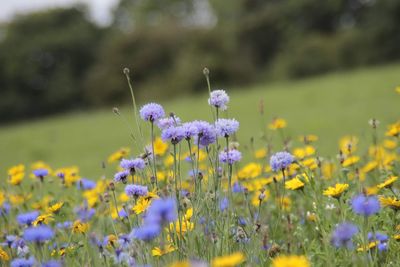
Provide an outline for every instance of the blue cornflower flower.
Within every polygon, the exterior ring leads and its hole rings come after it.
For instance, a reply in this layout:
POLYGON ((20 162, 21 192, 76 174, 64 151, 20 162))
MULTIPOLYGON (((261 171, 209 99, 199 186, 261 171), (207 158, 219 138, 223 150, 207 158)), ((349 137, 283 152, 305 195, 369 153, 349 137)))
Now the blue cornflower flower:
POLYGON ((132 238, 141 240, 145 241, 149 241, 157 237, 161 232, 161 227, 159 224, 155 223, 151 223, 149 224, 145 224, 138 228, 134 228, 131 233, 130 236, 132 238))
POLYGON ((173 144, 177 144, 178 143, 185 137, 183 127, 181 126, 173 126, 163 130, 161 134, 161 137, 163 141, 169 141, 173 144))
POLYGON ((274 171, 278 171, 283 170, 289 166, 294 160, 294 157, 289 153, 284 151, 282 152, 278 152, 270 157, 270 165, 272 170, 274 171))
POLYGON ((215 142, 216 140, 216 133, 215 129, 210 123, 203 121, 194 121, 193 123, 197 128, 197 135, 195 141, 196 144, 199 143, 199 145, 205 147, 215 142))
POLYGON ((235 133, 238 129, 239 127, 239 123, 237 120, 233 119, 218 119, 215 124, 216 131, 219 137, 228 137, 235 133))
POLYGON ((165 116, 165 113, 163 108, 161 105, 154 103, 149 103, 141 107, 140 111, 140 115, 143 120, 153 122, 158 120, 165 116))
POLYGON ((128 248, 130 244, 130 240, 129 235, 125 234, 120 236, 119 235, 118 244, 119 244, 121 248, 128 248))
POLYGON ((145 161, 141 158, 137 158, 133 159, 129 159, 131 160, 126 159, 122 159, 120 163, 120 167, 121 167, 131 172, 131 173, 135 173, 136 171, 143 170, 145 167, 145 161))
POLYGON ((125 192, 128 196, 133 197, 146 196, 148 192, 148 188, 149 187, 140 185, 132 184, 128 184, 125 188, 125 192))
POLYGON ((223 90, 215 90, 210 93, 210 97, 208 100, 209 105, 216 107, 222 110, 226 110, 227 108, 227 104, 229 101, 229 97, 225 91, 223 90))
POLYGON ((181 124, 181 122, 180 118, 174 115, 170 116, 167 117, 163 118, 162 118, 158 120, 157 125, 161 131, 162 130, 163 130, 170 127, 177 126, 181 124))
POLYGON ((352 238, 354 235, 358 233, 358 227, 350 223, 345 222, 338 225, 332 235, 332 239, 331 240, 332 244, 337 247, 342 247, 351 248, 353 247, 352 238))
POLYGON ((148 208, 145 220, 146 224, 147 223, 155 222, 161 225, 162 225, 175 221, 177 218, 177 209, 175 200, 171 198, 167 198, 163 199, 157 199, 153 200, 149 208, 148 208))
POLYGON ((196 123, 191 122, 187 122, 183 124, 182 127, 183 134, 185 139, 188 140, 197 135, 198 135, 198 129, 196 125, 196 123))
POLYGON ((86 222, 90 220, 95 214, 95 210, 94 208, 90 208, 90 209, 87 207, 83 207, 75 209, 75 211, 79 218, 82 222, 86 222))
POLYGON ((12 247, 10 246, 17 240, 17 236, 13 235, 7 235, 6 238, 6 243, 5 243, 8 247, 12 247))
POLYGON ((32 227, 25 229, 23 236, 24 240, 39 243, 44 242, 53 238, 54 234, 53 230, 49 227, 44 225, 43 225, 36 227, 32 227))
POLYGON ((11 210, 11 206, 8 202, 4 202, 2 206, 0 206, 0 216, 9 214, 10 208, 11 210))
POLYGON ((90 190, 96 187, 96 182, 93 181, 85 178, 81 178, 77 184, 78 189, 86 190, 90 190))
POLYGON ((374 233, 370 232, 368 234, 368 239, 370 242, 377 241, 378 241, 377 247, 379 251, 386 251, 387 249, 387 243, 389 239, 388 235, 387 235, 383 233, 378 232, 374 233))
POLYGON ((73 223, 72 221, 66 221, 64 222, 60 222, 56 224, 56 227, 60 229, 68 229, 72 227, 73 223))
POLYGON ((48 175, 49 171, 46 169, 35 169, 37 170, 33 170, 33 174, 38 178, 42 178, 48 175))
POLYGON ((225 196, 221 201, 220 199, 219 207, 222 212, 226 210, 229 206, 229 201, 225 196))
POLYGON ((127 211, 126 213, 125 209, 121 208, 118 212, 119 217, 122 218, 127 218, 128 216, 127 211))
POLYGON ((242 156, 241 152, 235 149, 231 149, 227 152, 225 151, 221 151, 219 154, 219 161, 222 163, 226 163, 232 165, 232 164, 241 160, 242 156))
POLYGON ((42 264, 41 266, 44 267, 62 267, 62 263, 59 261, 55 260, 51 260, 49 261, 48 261, 42 264))
POLYGON ((39 215, 39 212, 37 211, 33 211, 31 212, 20 214, 17 216, 17 220, 19 224, 25 224, 29 226, 36 220, 39 215))
POLYGON ((13 260, 10 264, 11 267, 30 267, 34 265, 35 263, 35 259, 32 257, 28 258, 30 259, 21 258, 17 258, 13 260))
POLYGON ((232 192, 235 193, 239 193, 244 192, 244 188, 239 182, 235 182, 232 187, 232 192))
POLYGON ((117 182, 121 182, 125 184, 128 176, 129 176, 130 172, 126 170, 118 172, 114 176, 114 181, 117 182))
POLYGON ((366 196, 362 194, 359 195, 354 197, 351 201, 352 208, 354 213, 365 216, 370 216, 379 212, 380 208, 380 203, 377 197, 375 196, 366 196))

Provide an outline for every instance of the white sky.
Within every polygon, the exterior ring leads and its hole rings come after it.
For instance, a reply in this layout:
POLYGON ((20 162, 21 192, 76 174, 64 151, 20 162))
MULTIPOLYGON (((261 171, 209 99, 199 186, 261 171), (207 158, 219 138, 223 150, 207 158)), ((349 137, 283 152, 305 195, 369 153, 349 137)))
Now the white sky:
POLYGON ((45 9, 59 7, 66 7, 71 6, 77 3, 83 3, 89 6, 90 14, 94 21, 98 23, 103 25, 107 25, 112 19, 111 14, 111 10, 120 0, 0 0, 0 22, 8 21, 12 19, 16 14, 22 14, 45 9))

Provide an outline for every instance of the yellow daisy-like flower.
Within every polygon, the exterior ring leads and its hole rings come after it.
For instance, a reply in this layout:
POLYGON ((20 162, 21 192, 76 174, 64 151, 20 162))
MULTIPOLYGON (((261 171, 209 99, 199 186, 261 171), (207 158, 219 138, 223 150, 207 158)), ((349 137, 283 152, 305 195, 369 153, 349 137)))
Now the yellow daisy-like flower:
POLYGON ((304 185, 305 185, 300 179, 296 177, 297 178, 294 178, 290 180, 285 182, 285 188, 290 190, 294 190, 303 189, 304 185))
POLYGON ((364 188, 364 194, 369 196, 370 195, 376 195, 378 193, 379 189, 378 187, 374 186, 370 187, 368 187, 364 188))
POLYGON ((361 168, 361 170, 363 173, 367 173, 377 168, 378 166, 378 162, 374 160, 369 162, 361 168))
POLYGON ((305 256, 301 255, 283 255, 277 257, 272 260, 272 266, 275 267, 309 267, 311 266, 309 261, 305 256))
POLYGON ((213 258, 211 266, 214 267, 233 267, 238 265, 244 262, 245 260, 245 255, 241 252, 236 252, 234 253, 229 255, 213 258))
POLYGON ((395 149, 397 146, 397 142, 394 140, 387 139, 383 140, 383 147, 390 150, 395 149))
POLYGON ((358 156, 351 156, 347 158, 343 161, 342 166, 344 167, 348 167, 355 164, 356 163, 360 160, 360 157, 358 156))
POLYGON ((113 234, 111 234, 107 236, 107 245, 109 248, 114 247, 115 247, 118 240, 117 236, 113 234))
POLYGON ((11 176, 15 175, 16 174, 23 173, 25 170, 25 166, 22 164, 17 164, 19 165, 12 166, 12 167, 8 169, 8 175, 11 176))
POLYGON ((39 225, 43 224, 47 224, 52 221, 54 220, 54 218, 52 214, 45 214, 38 216, 34 222, 33 223, 34 226, 37 226, 39 223, 39 225))
POLYGON ((261 202, 261 204, 265 202, 269 199, 270 195, 270 194, 269 190, 265 190, 263 188, 260 190, 255 191, 251 200, 252 205, 256 207, 258 207, 260 204, 260 200, 261 202))
POLYGON ((10 259, 9 255, 1 248, 3 247, 0 247, 0 260, 5 261, 9 261, 10 259))
POLYGON ((9 199, 11 203, 13 206, 17 206, 22 204, 28 200, 32 197, 32 194, 25 195, 13 194, 14 195, 9 195, 9 199))
POLYGON ((377 185, 377 186, 379 189, 386 188, 390 188, 392 187, 394 182, 399 179, 398 178, 397 176, 390 176, 389 178, 382 183, 377 185))
POLYGON ((47 211, 53 213, 58 213, 64 204, 64 202, 58 202, 48 207, 47 211))
POLYGON ((395 122, 397 123, 392 124, 391 123, 388 127, 388 129, 386 133, 385 132, 386 136, 399 136, 400 132, 400 121, 395 122))
POLYGON ((364 246, 360 246, 357 248, 357 252, 360 252, 367 251, 376 247, 379 243, 379 241, 372 241, 374 242, 370 242, 367 246, 362 245, 364 246))
POLYGON ((154 151, 155 155, 159 156, 163 156, 166 152, 168 149, 168 144, 163 142, 161 138, 159 137, 157 137, 154 142, 154 151))
POLYGON ((163 162, 165 167, 171 167, 173 165, 174 161, 174 157, 172 155, 168 155, 168 157, 167 155, 163 162))
POLYGON ((271 129, 274 130, 285 128, 287 126, 287 122, 284 119, 280 118, 276 118, 274 119, 273 119, 271 123, 267 126, 271 129))
POLYGON ((336 169, 336 167, 334 163, 330 162, 323 162, 321 169, 323 177, 326 179, 330 179, 332 178, 334 173, 336 169))
POLYGON ((179 237, 183 234, 187 232, 192 231, 194 228, 194 223, 193 223, 188 220, 182 220, 182 227, 181 225, 178 219, 177 221, 176 219, 175 223, 170 223, 170 227, 169 225, 170 231, 174 231, 174 224, 175 226, 175 230, 179 237))
POLYGON ((394 197, 386 197, 383 196, 379 197, 379 199, 380 202, 383 207, 388 207, 393 209, 394 210, 400 210, 400 200, 394 197))
POLYGON ((173 245, 169 244, 168 244, 161 248, 159 247, 154 247, 152 250, 152 256, 162 256, 171 252, 175 251, 176 249, 173 245))
POLYGON ((400 93, 400 86, 397 86, 395 89, 395 90, 399 95, 400 93))
POLYGON ((323 195, 332 197, 336 198, 340 198, 343 193, 348 189, 349 185, 350 184, 337 184, 333 187, 328 187, 325 191, 324 189, 323 195))
POLYGON ((242 179, 255 178, 261 175, 262 171, 262 167, 261 165, 257 163, 252 162, 250 163, 249 163, 239 170, 237 175, 239 179, 242 179))
POLYGON ((75 233, 81 233, 83 234, 87 232, 89 228, 89 223, 84 223, 79 220, 76 220, 73 224, 72 228, 72 232, 75 233))
MULTIPOLYGON (((301 163, 305 166, 312 170, 316 169, 318 167, 317 160, 314 158, 310 158, 303 160, 301 163)), ((298 165, 293 165, 296 166, 298 165)))
POLYGON ((341 138, 339 142, 339 147, 342 152, 347 155, 351 152, 357 151, 356 150, 358 142, 358 138, 355 136, 345 136, 341 138))
POLYGON ((282 209, 286 211, 290 211, 292 203, 292 200, 288 197, 286 196, 282 198, 277 198, 276 200, 276 204, 280 206, 281 206, 282 209))
POLYGON ((17 185, 21 184, 22 181, 25 175, 25 173, 23 172, 19 173, 13 175, 10 175, 9 178, 8 182, 12 185, 17 185))
POLYGON ((256 150, 254 154, 255 158, 257 159, 261 159, 266 157, 267 155, 267 149, 263 148, 256 150))
POLYGON ((299 141, 304 142, 306 144, 317 141, 318 140, 318 136, 310 134, 311 135, 304 135, 299 137, 299 141))
POLYGON ((294 149, 293 154, 295 156, 300 159, 302 159, 308 156, 310 156, 314 154, 315 153, 315 149, 314 147, 309 145, 303 148, 298 148, 294 149))
POLYGON ((134 214, 140 214, 147 210, 151 203, 151 199, 149 199, 145 197, 139 197, 137 201, 135 206, 131 209, 136 213, 134 214))
POLYGON ((0 191, 0 206, 2 206, 5 200, 5 196, 4 192, 0 191))
POLYGON ((113 153, 108 157, 108 162, 110 163, 121 160, 124 157, 128 156, 130 151, 130 149, 126 147, 124 147, 113 153))

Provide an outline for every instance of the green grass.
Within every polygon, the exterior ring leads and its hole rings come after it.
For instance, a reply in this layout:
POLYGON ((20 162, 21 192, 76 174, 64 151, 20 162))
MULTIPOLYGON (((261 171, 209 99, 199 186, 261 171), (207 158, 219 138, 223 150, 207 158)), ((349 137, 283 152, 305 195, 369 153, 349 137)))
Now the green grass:
MULTIPOLYGON (((365 138, 369 138, 368 120, 373 117, 379 119, 382 127, 398 119, 399 115, 395 108, 399 106, 400 98, 394 91, 395 86, 400 85, 400 65, 385 66, 333 74, 305 80, 274 83, 233 90, 227 90, 231 97, 229 108, 229 116, 238 119, 241 124, 238 136, 243 148, 249 141, 251 136, 257 141, 263 128, 275 116, 284 117, 288 122, 288 133, 297 139, 297 135, 313 133, 319 136, 319 152, 324 155, 336 153, 338 139, 344 134, 355 134, 365 138), (259 101, 264 100, 265 112, 264 121, 261 120, 258 110, 259 101)), ((0 171, 2 176, 6 176, 6 169, 13 164, 22 163, 28 164, 37 160, 43 160, 55 167, 77 165, 81 168, 83 174, 93 179, 102 174, 101 163, 109 154, 120 147, 132 144, 127 128, 123 121, 111 112, 111 109, 58 116, 42 120, 8 126, 0 127, 0 171)), ((173 111, 185 121, 195 119, 211 119, 210 109, 207 105, 207 88, 204 94, 192 97, 186 97, 168 101, 153 100, 165 106, 167 112, 173 111)), ((126 107, 121 110, 134 128, 134 122, 131 107, 126 107)), ((276 137, 276 149, 280 149, 281 145, 276 137)), ((129 97, 128 87, 126 96, 129 97)))

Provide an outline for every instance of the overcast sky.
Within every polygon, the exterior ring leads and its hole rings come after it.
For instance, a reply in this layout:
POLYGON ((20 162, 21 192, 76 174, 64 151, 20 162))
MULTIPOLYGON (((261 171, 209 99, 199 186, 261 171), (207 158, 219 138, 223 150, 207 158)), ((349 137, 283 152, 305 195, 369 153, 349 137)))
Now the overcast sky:
POLYGON ((77 3, 84 3, 88 5, 90 9, 90 13, 92 18, 97 22, 101 24, 105 25, 109 23, 111 19, 111 10, 120 0, 0 0, 0 22, 8 21, 12 19, 16 14, 21 14, 28 13, 34 11, 58 7, 65 7, 73 5, 77 3))

